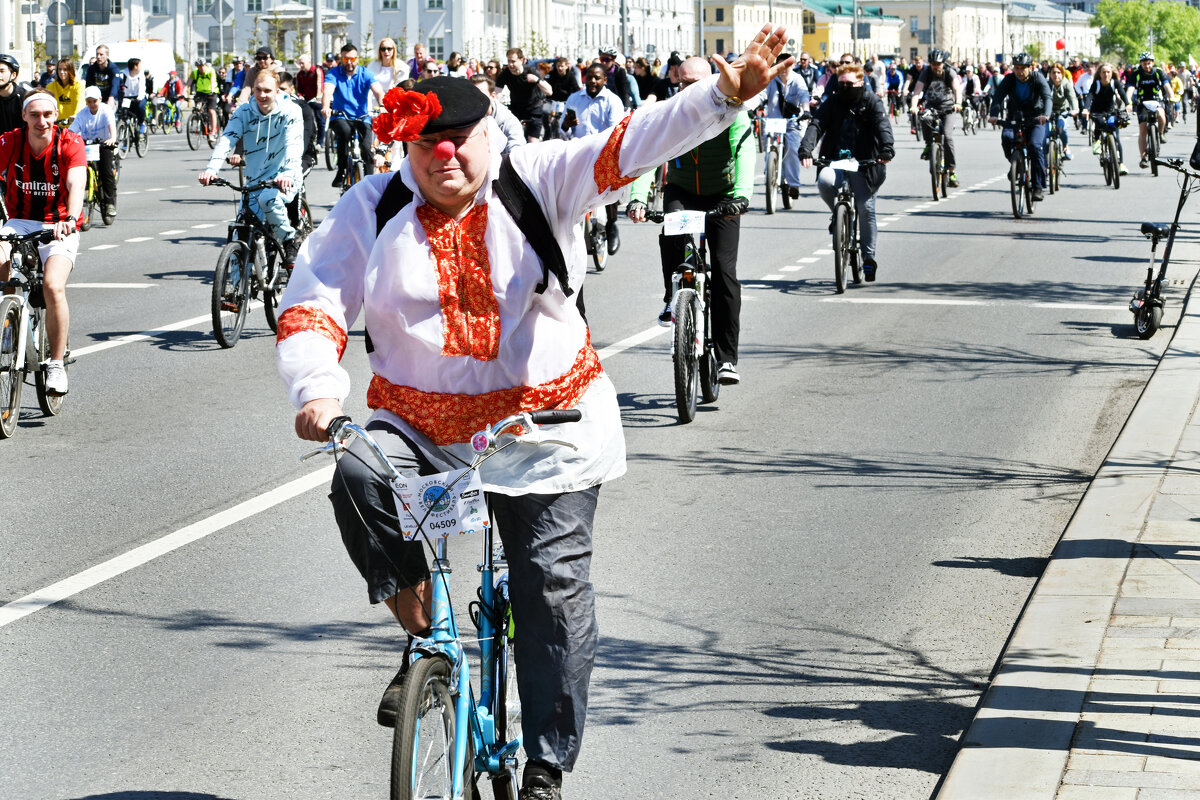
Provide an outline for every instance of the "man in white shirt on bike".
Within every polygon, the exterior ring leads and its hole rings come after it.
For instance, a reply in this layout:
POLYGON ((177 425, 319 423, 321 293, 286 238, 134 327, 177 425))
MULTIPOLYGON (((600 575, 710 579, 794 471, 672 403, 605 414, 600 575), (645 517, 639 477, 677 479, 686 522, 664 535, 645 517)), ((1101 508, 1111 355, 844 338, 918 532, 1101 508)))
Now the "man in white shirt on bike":
MULTIPOLYGON (((804 80, 801 75, 791 71, 772 80, 762 96, 764 116, 768 119, 787 119, 782 162, 782 178, 785 189, 793 200, 798 198, 801 181, 799 149, 803 134, 803 127, 811 97, 804 80)), ((790 54, 780 53, 779 61, 789 58, 790 54)))
MULTIPOLYGON (((606 87, 607 73, 602 64, 594 63, 584 71, 584 88, 570 95, 566 102, 566 109, 561 125, 564 135, 569 138, 578 138, 614 128, 626 114, 620 98, 606 87)), ((620 242, 617 222, 620 200, 615 200, 606 206, 606 235, 608 254, 614 254, 619 250, 620 242)))

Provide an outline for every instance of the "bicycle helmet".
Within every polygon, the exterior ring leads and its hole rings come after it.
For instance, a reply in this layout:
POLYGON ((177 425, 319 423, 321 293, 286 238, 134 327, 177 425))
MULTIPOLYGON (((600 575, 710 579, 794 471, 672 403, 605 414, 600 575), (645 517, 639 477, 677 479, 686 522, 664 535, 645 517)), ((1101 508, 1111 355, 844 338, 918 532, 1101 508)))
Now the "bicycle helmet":
POLYGON ((6 54, 0 54, 0 64, 6 65, 15 77, 18 74, 20 69, 19 63, 12 55, 6 54))
POLYGON ((617 48, 611 45, 606 45, 599 48, 599 56, 608 56, 615 59, 619 55, 617 48))
POLYGON ((1016 55, 1013 60, 1014 66, 1032 66, 1033 62, 1033 58, 1030 54, 1022 52, 1016 55))
POLYGON ((198 57, 193 64, 198 67, 207 65, 206 59, 202 57, 198 57))
POLYGON ((947 54, 943 51, 939 49, 934 49, 930 52, 929 59, 929 63, 945 63, 947 60, 947 54))
POLYGON ((1149 52, 1141 52, 1138 58, 1139 62, 1148 61, 1153 61, 1154 59, 1153 55, 1149 52))

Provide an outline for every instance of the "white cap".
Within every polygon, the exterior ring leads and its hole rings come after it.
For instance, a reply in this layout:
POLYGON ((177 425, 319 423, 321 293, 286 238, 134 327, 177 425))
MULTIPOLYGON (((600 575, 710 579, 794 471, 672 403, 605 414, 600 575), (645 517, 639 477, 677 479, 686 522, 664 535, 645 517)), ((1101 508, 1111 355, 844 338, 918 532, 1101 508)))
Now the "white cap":
POLYGON ((98 100, 102 99, 102 93, 98 86, 90 86, 85 89, 84 94, 84 100, 93 98, 98 100))

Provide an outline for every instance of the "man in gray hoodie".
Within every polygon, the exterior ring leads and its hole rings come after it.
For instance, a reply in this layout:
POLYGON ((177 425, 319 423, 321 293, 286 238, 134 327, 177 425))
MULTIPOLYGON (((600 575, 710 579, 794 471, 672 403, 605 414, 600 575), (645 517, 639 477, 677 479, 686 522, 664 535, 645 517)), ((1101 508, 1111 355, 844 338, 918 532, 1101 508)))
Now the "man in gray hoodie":
POLYGON ((258 73, 253 86, 253 102, 244 103, 235 110, 214 149, 210 160, 198 177, 200 184, 209 185, 239 141, 243 144, 246 182, 271 181, 275 186, 256 192, 250 206, 264 222, 271 226, 276 237, 283 245, 285 262, 289 267, 294 261, 299 244, 285 205, 297 195, 302 180, 301 159, 303 151, 303 117, 296 103, 279 102, 279 76, 271 70, 264 70, 258 73))

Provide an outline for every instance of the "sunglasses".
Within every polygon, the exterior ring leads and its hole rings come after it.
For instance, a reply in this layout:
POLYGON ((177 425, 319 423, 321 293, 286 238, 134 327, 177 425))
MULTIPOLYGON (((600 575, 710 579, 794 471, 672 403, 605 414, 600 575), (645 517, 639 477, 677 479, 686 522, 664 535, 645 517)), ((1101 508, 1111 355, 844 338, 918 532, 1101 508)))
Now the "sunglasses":
POLYGON ((267 61, 269 57, 265 56, 256 56, 255 59, 257 61, 267 61))
POLYGON ((390 47, 380 47, 379 50, 381 52, 394 52, 394 48, 390 47))
POLYGON ((614 60, 610 57, 603 56, 599 58, 602 63, 609 63, 613 61, 614 60))

